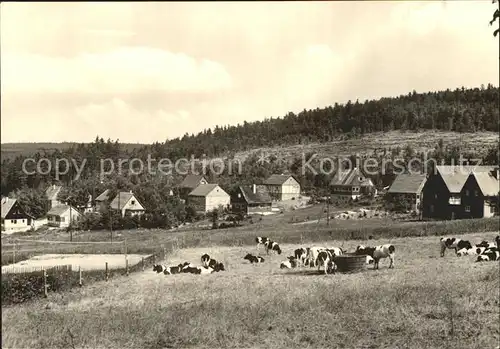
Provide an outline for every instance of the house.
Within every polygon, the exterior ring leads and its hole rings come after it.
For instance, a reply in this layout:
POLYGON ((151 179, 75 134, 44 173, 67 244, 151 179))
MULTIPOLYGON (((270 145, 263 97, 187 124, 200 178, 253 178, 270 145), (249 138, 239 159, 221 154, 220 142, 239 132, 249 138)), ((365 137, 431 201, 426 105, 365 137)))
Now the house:
POLYGON ((35 221, 33 217, 26 213, 20 205, 18 200, 12 198, 4 197, 1 200, 1 222, 2 232, 8 234, 16 232, 20 232, 27 231, 33 227, 35 221))
POLYGON ((77 222, 81 219, 82 215, 79 210, 78 210, 72 206, 63 204, 51 208, 47 214, 47 218, 48 226, 54 227, 63 228, 69 227, 71 221, 72 225, 77 222))
POLYGON ((351 200, 356 200, 362 196, 376 194, 376 190, 374 184, 370 179, 363 175, 361 171, 357 168, 354 168, 346 170, 339 170, 330 183, 330 186, 332 195, 332 199, 343 202, 347 202, 351 200))
POLYGON ((429 174, 423 189, 422 214, 422 218, 441 219, 455 219, 464 217, 464 207, 462 207, 462 190, 466 181, 471 173, 487 173, 495 171, 495 167, 491 166, 436 166, 434 171, 429 174))
POLYGON ((386 194, 387 200, 395 209, 398 203, 407 203, 411 204, 411 211, 418 213, 420 212, 420 206, 422 199, 422 191, 427 178, 425 174, 400 174, 395 179, 386 194))
POLYGON ((233 213, 240 213, 245 215, 252 214, 263 214, 272 212, 272 200, 265 186, 258 186, 254 184, 251 186, 240 186, 231 194, 231 205, 233 213))
POLYGON ((139 202, 135 196, 132 191, 128 192, 119 192, 110 204, 110 208, 113 210, 119 210, 122 217, 129 216, 139 216, 144 214, 145 210, 144 206, 139 202))
POLYGON ((272 200, 276 201, 291 200, 300 197, 301 191, 300 183, 298 182, 296 178, 291 175, 283 175, 273 174, 266 180, 265 180, 263 184, 266 188, 272 200))
POLYGON ((58 200, 58 196, 62 188, 62 186, 56 185, 53 184, 47 188, 45 192, 47 199, 47 210, 49 210, 54 207, 64 204, 64 203, 58 200))
POLYGON ((100 211, 104 209, 107 205, 109 198, 110 191, 111 190, 107 189, 105 191, 95 198, 95 200, 96 210, 100 211))
POLYGON ((208 182, 203 176, 199 175, 189 174, 184 179, 179 185, 178 187, 179 193, 180 198, 185 199, 187 199, 188 195, 199 185, 208 184, 208 182))
POLYGON ((201 184, 189 193, 187 201, 188 205, 194 209, 198 213, 205 213, 213 210, 218 208, 219 206, 228 207, 230 206, 230 195, 225 192, 219 185, 215 184, 201 184))
POLYGON ((488 172, 474 172, 469 175, 461 191, 461 205, 463 209, 462 218, 488 218, 498 214, 498 209, 500 185, 498 169, 494 171, 488 172))

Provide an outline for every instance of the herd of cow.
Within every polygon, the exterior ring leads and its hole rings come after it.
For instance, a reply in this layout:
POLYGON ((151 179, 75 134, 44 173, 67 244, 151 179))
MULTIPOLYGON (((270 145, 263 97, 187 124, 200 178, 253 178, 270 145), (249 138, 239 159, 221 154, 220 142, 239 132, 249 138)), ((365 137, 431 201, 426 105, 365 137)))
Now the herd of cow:
POLYGON ((500 260, 500 235, 496 236, 496 237, 494 242, 482 241, 478 244, 473 245, 470 241, 457 238, 441 238, 440 243, 441 248, 440 255, 443 258, 447 249, 453 249, 456 255, 460 257, 465 256, 473 256, 477 255, 476 262, 495 261, 500 260))
MULTIPOLYGON (((360 245, 351 253, 339 247, 318 247, 318 246, 296 249, 293 256, 289 256, 286 260, 281 262, 280 269, 291 269, 299 267, 317 267, 318 271, 323 268, 325 274, 334 273, 336 269, 335 258, 346 254, 362 256, 366 256, 366 264, 373 264, 374 269, 378 269, 380 260, 386 258, 390 260, 389 268, 394 268, 395 250, 395 246, 391 244, 385 244, 372 247, 368 247, 360 245)), ((456 256, 477 255, 476 262, 491 261, 496 261, 500 260, 500 236, 497 236, 494 242, 483 241, 474 245, 469 241, 456 238, 440 238, 441 257, 444 256, 446 249, 454 249, 456 256)), ((167 275, 183 273, 200 274, 209 274, 226 270, 223 263, 212 258, 207 254, 201 255, 201 265, 197 266, 189 262, 182 263, 175 266, 167 266, 160 264, 153 265, 153 271, 167 275)), ((280 255, 282 251, 279 244, 266 237, 257 237, 256 242, 258 246, 264 246, 266 253, 273 251, 280 255)), ((242 258, 252 264, 265 262, 264 258, 260 256, 255 256, 249 253, 242 258)))

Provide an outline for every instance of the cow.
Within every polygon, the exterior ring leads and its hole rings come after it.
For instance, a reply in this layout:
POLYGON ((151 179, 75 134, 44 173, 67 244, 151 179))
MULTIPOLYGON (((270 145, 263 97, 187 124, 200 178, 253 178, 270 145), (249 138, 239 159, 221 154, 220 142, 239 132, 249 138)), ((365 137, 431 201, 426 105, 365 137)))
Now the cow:
POLYGON ((460 250, 464 248, 466 249, 470 249, 473 247, 471 243, 469 241, 456 238, 444 238, 444 237, 440 239, 440 256, 444 258, 445 250, 448 249, 454 249, 456 254, 457 253, 459 249, 460 250))
POLYGON ((208 266, 208 264, 211 258, 208 254, 203 254, 201 257, 201 262, 203 266, 208 266))
POLYGON ((385 244, 374 247, 370 247, 358 246, 355 252, 356 255, 367 255, 373 258, 374 269, 379 269, 379 263, 380 259, 389 257, 390 263, 389 268, 394 268, 395 250, 395 246, 391 244, 385 244))
POLYGON ((326 275, 330 270, 334 273, 335 273, 333 258, 334 256, 330 250, 323 250, 318 253, 317 260, 318 270, 319 272, 320 266, 324 267, 324 271, 326 275))
POLYGON ((254 256, 249 253, 244 257, 243 258, 243 259, 248 260, 251 264, 256 263, 261 263, 265 261, 264 258, 263 258, 259 256, 254 256))
POLYGON ((483 247, 487 249, 489 248, 493 248, 497 247, 497 245, 496 241, 494 242, 490 242, 483 240, 483 241, 475 246, 479 247, 483 247))
POLYGON ((153 265, 153 271, 154 271, 159 274, 160 273, 162 273, 167 267, 164 265, 160 264, 157 264, 153 265))
POLYGON ((266 253, 269 254, 269 250, 276 251, 278 254, 279 256, 282 252, 282 251, 278 243, 275 242, 270 240, 267 240, 265 244, 264 244, 266 248, 266 253))
POLYGON ((485 247, 478 247, 476 244, 476 246, 469 249, 465 248, 463 248, 457 251, 457 256, 459 257, 466 256, 479 255, 483 253, 487 248, 485 247))
POLYGON ((478 256, 476 262, 491 261, 496 261, 500 259, 500 251, 496 248, 494 249, 488 249, 478 256))
POLYGON ((164 275, 170 275, 177 274, 181 272, 183 267, 183 264, 180 264, 176 266, 172 266, 168 267, 163 271, 164 275))
POLYGON ((305 263, 309 249, 310 248, 299 248, 294 251, 294 256, 295 258, 302 266, 306 264, 305 263))
POLYGON ((286 261, 281 262, 280 267, 280 269, 285 269, 283 268, 291 269, 296 268, 298 264, 298 260, 294 257, 296 256, 289 256, 286 261))
POLYGON ((319 252, 328 250, 324 247, 315 246, 313 247, 308 248, 308 251, 306 259, 306 264, 310 266, 308 267, 313 267, 317 266, 317 260, 319 252))
POLYGON ((371 256, 367 255, 366 258, 366 264, 373 264, 374 262, 374 260, 371 256))

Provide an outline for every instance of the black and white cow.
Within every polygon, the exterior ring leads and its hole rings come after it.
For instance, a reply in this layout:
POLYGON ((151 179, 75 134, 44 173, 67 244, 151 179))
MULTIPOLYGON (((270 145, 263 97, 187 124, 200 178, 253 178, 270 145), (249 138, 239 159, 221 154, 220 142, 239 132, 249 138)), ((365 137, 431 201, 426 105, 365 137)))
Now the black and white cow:
POLYGON ((276 251, 279 256, 282 252, 282 251, 278 243, 275 242, 268 239, 264 245, 266 248, 266 253, 269 254, 269 250, 276 251))
POLYGON ((476 245, 469 249, 465 248, 463 248, 457 251, 457 255, 458 257, 467 256, 479 255, 483 253, 483 252, 488 249, 485 247, 478 247, 478 245, 476 245))
POLYGON ((207 266, 208 266, 208 264, 211 258, 208 254, 207 255, 206 253, 201 256, 201 261, 202 265, 207 266))
POLYGON ((280 269, 292 269, 297 267, 299 263, 295 256, 289 256, 286 261, 281 262, 280 267, 280 269))
POLYGON ((493 248, 485 251, 477 257, 477 262, 493 261, 497 261, 500 260, 500 252, 498 248, 493 248))
POLYGON ((256 240, 257 246, 258 248, 261 245, 265 247, 267 251, 266 245, 270 240, 269 238, 265 237, 256 237, 255 242, 256 240))
POLYGON ((492 248, 493 248, 497 247, 497 242, 490 242, 483 240, 482 242, 476 245, 476 247, 483 247, 487 249, 492 248))
POLYGON ((445 253, 446 249, 454 249, 456 254, 459 250, 460 250, 464 248, 466 249, 470 249, 473 247, 470 241, 464 240, 457 238, 444 238, 444 237, 440 239, 440 256, 443 257, 445 253))
POLYGON ((325 251, 328 249, 324 247, 314 246, 309 248, 308 248, 307 252, 306 263, 309 267, 313 267, 317 266, 317 261, 318 255, 321 251, 325 251))
POLYGON ((182 264, 178 264, 180 265, 174 266, 166 267, 163 272, 165 276, 166 275, 170 275, 182 273, 181 272, 184 265, 182 264))
POLYGON ((299 265, 304 266, 305 264, 309 249, 310 248, 299 248, 294 251, 294 255, 295 259, 299 262, 299 265))
POLYGON ((390 263, 389 268, 394 268, 395 252, 395 246, 391 244, 380 245, 375 247, 371 247, 357 246, 355 253, 357 255, 366 255, 372 257, 373 261, 374 269, 379 269, 379 263, 380 259, 386 258, 390 258, 390 263))
POLYGON ((331 250, 323 250, 318 253, 316 263, 318 266, 318 272, 321 266, 322 267, 324 268, 324 273, 326 274, 331 271, 331 272, 335 273, 335 271, 333 259, 334 255, 332 254, 331 250))
POLYGON ((160 264, 157 264, 153 265, 153 271, 154 271, 159 274, 160 273, 162 273, 167 267, 164 265, 160 264))
POLYGON ((244 260, 248 260, 251 264, 256 263, 263 263, 265 261, 263 257, 257 256, 253 256, 253 255, 249 253, 244 257, 243 258, 244 260))

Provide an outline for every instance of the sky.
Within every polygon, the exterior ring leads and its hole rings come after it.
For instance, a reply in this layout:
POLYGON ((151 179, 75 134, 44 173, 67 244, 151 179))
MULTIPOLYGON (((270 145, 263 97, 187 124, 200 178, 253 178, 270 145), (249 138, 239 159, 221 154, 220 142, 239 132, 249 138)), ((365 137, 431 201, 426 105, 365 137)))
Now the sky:
POLYGON ((104 2, 38 3, 4 2, 0 4, 1 62, 1 142, 92 142, 96 136, 133 143, 161 142, 218 125, 234 125, 345 102, 406 94, 414 90, 422 92, 461 87, 477 87, 491 83, 498 87, 499 67, 499 38, 493 38, 494 27, 489 26, 495 7, 490 0, 449 1, 325 2, 136 2, 108 3, 104 2))

